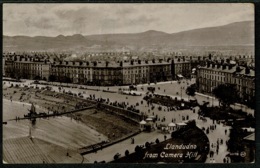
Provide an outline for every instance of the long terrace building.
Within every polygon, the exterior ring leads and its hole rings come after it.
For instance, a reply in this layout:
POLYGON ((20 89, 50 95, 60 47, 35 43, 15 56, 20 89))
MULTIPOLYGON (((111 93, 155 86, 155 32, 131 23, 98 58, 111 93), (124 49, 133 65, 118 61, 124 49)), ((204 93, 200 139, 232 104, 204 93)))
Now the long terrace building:
POLYGON ((198 68, 197 73, 196 80, 196 84, 199 92, 204 93, 212 93, 213 89, 219 85, 222 84, 228 84, 235 85, 236 88, 241 102, 246 103, 253 103, 254 105, 255 97, 255 71, 247 67, 237 66, 239 65, 223 64, 206 64, 208 65, 198 68))
POLYGON ((44 59, 32 59, 19 57, 18 59, 13 59, 7 58, 5 59, 4 72, 4 76, 15 78, 33 79, 37 80, 41 79, 44 80, 48 80, 48 78, 50 74, 50 63, 48 60, 44 59))
POLYGON ((156 59, 149 60, 111 61, 64 61, 58 61, 54 59, 52 60, 41 58, 33 59, 35 58, 20 57, 14 56, 16 57, 4 57, 4 68, 3 74, 7 77, 29 79, 40 80, 55 81, 69 83, 73 83, 95 85, 126 85, 146 83, 151 83, 163 81, 172 80, 175 75, 176 77, 175 71, 181 74, 184 76, 188 77, 191 72, 189 62, 185 61, 185 63, 183 63, 176 61, 176 63, 169 58, 166 62, 162 59, 154 60, 156 59), (172 68, 178 69, 172 72, 172 68))
POLYGON ((102 85, 125 85, 145 83, 164 81, 170 80, 172 75, 171 72, 171 63, 162 61, 143 61, 138 60, 137 62, 132 61, 128 62, 110 62, 106 61, 100 62, 95 61, 93 62, 53 62, 51 65, 51 75, 53 80, 70 83, 70 82, 83 84, 102 85))

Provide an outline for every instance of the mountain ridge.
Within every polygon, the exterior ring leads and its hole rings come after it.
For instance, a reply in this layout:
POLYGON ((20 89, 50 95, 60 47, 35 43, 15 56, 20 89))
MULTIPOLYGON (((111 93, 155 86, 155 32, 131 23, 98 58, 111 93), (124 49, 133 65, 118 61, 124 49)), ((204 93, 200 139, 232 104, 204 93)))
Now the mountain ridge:
POLYGON ((77 34, 66 36, 62 35, 62 34, 55 37, 41 36, 29 37, 31 36, 7 36, 3 35, 3 49, 6 50, 18 51, 43 50, 50 50, 54 51, 65 50, 86 50, 94 46, 100 46, 96 48, 102 49, 107 48, 114 49, 122 47, 128 47, 134 49, 144 48, 159 47, 167 47, 182 46, 184 47, 196 45, 199 46, 218 46, 222 45, 226 46, 233 45, 254 45, 254 21, 244 21, 242 22, 236 22, 225 25, 213 27, 202 28, 184 31, 176 33, 166 33, 161 31, 153 30, 148 30, 143 32, 137 33, 106 34, 94 35, 89 35, 85 36, 81 34, 77 34))

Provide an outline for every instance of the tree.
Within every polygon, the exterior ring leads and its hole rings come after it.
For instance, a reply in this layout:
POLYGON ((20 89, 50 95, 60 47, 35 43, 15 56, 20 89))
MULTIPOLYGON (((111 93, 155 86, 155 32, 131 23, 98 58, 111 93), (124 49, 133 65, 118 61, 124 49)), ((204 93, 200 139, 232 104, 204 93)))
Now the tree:
POLYGON ((238 94, 237 96, 238 91, 236 89, 234 85, 226 84, 222 84, 218 85, 218 86, 214 88, 212 92, 219 101, 219 105, 225 108, 225 107, 229 107, 229 106, 237 101, 238 94))
POLYGON ((137 145, 135 148, 135 152, 138 153, 140 153, 142 151, 142 147, 141 147, 137 145))
POLYGON ((127 149, 125 152, 125 156, 129 156, 129 151, 127 149))
POLYGON ((69 77, 65 76, 64 81, 66 83, 72 83, 72 81, 69 77))
POLYGON ((145 145, 146 148, 149 149, 151 148, 151 144, 148 142, 146 142, 145 145))
POLYGON ((196 86, 197 85, 193 84, 189 86, 188 86, 186 90, 186 94, 189 96, 190 96, 194 97, 195 95, 196 90, 196 86))
POLYGON ((159 144, 159 139, 157 138, 155 142, 157 143, 155 144, 159 144))
POLYGON ((35 80, 40 80, 42 78, 38 75, 33 78, 35 80))
POLYGON ((52 75, 49 76, 49 81, 52 82, 56 81, 56 76, 52 75))

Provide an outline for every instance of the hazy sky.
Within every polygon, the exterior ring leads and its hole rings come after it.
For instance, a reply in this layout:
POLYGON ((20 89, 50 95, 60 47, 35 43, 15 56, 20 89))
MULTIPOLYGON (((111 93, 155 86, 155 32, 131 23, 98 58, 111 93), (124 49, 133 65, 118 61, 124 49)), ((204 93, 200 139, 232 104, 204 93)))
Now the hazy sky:
POLYGON ((93 34, 116 33, 130 33, 143 32, 149 30, 156 30, 171 33, 198 28, 216 26, 228 24, 234 22, 249 20, 254 20, 254 6, 251 4, 59 4, 3 4, 3 34, 12 36, 17 35, 40 36, 56 36, 61 34, 66 35, 81 34, 86 35, 93 34))

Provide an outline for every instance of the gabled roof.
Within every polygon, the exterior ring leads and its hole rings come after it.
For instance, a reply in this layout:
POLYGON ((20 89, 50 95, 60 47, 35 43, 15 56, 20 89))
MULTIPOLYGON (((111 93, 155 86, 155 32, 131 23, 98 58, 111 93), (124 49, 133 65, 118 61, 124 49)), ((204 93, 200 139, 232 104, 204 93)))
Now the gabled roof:
POLYGON ((143 120, 139 123, 143 125, 146 124, 146 121, 143 120))
POLYGON ((247 70, 243 69, 242 71, 237 74, 247 76, 251 77, 254 77, 255 75, 255 71, 251 69, 250 70, 249 74, 246 74, 245 71, 247 70))
POLYGON ((243 138, 245 140, 251 141, 255 141, 255 133, 253 133, 243 138))
POLYGON ((172 123, 170 123, 167 125, 171 127, 176 126, 176 124, 171 122, 172 123))

